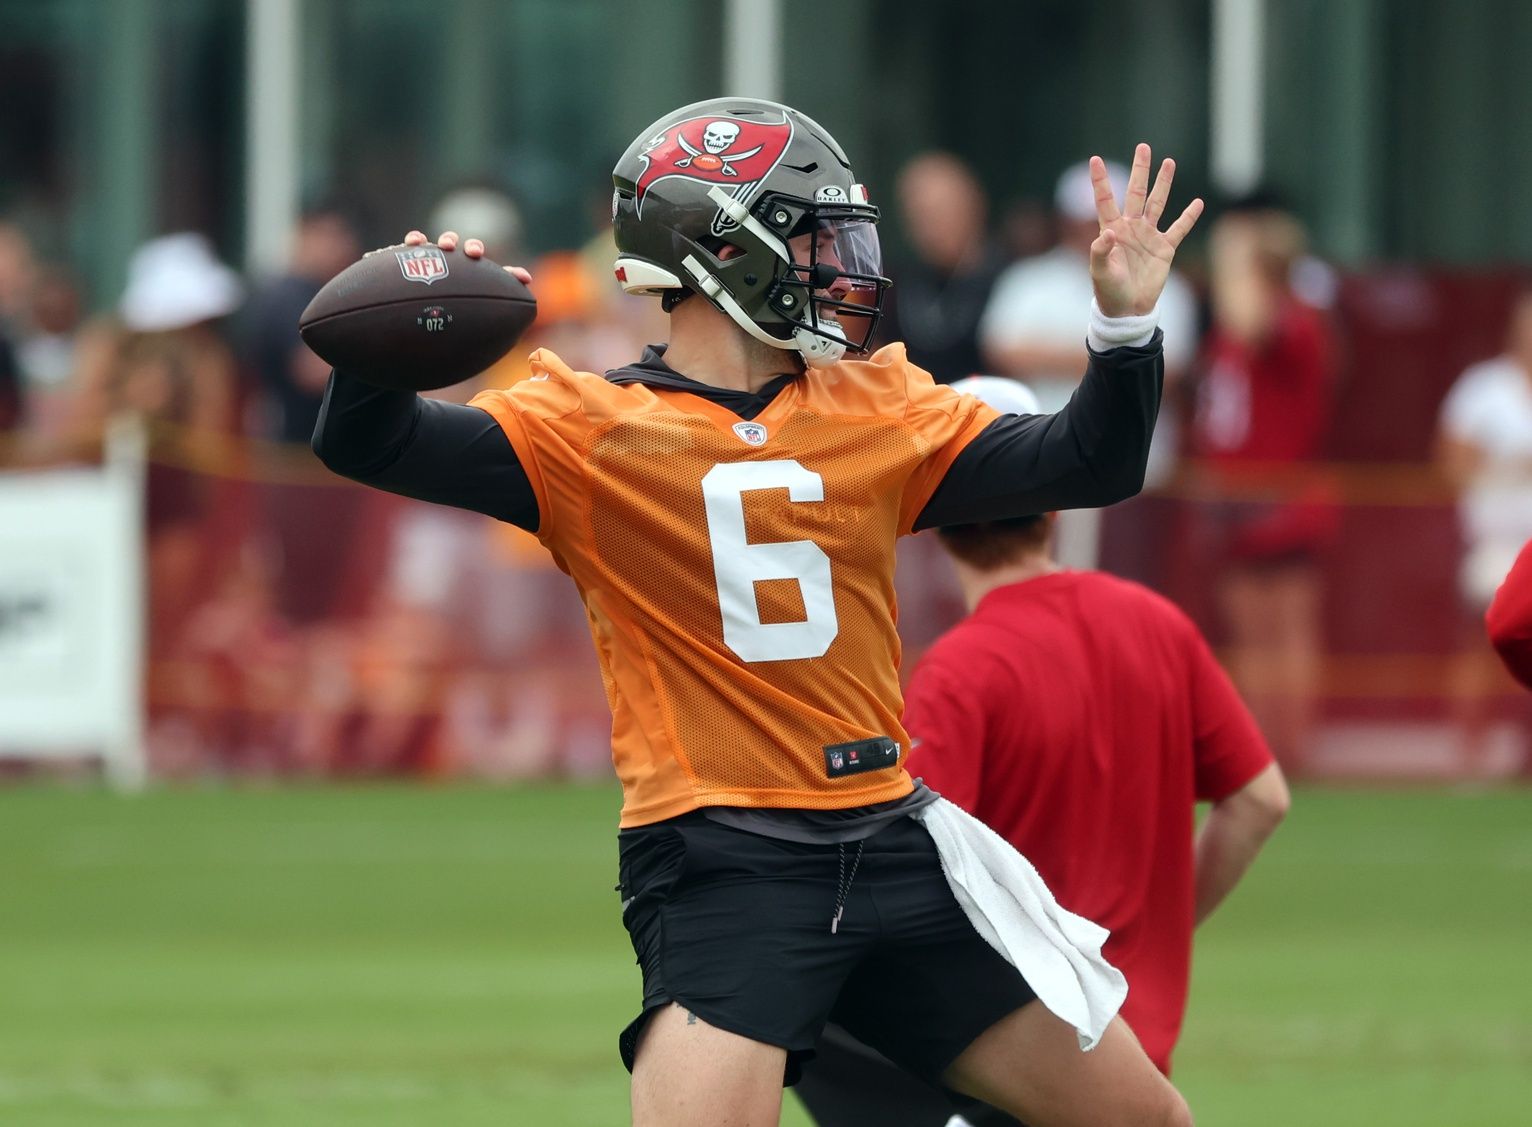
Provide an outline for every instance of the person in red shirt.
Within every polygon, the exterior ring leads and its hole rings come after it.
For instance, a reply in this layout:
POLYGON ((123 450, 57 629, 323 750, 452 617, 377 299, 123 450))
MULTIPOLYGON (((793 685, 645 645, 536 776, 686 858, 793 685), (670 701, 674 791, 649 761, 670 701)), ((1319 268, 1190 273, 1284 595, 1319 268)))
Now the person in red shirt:
POLYGON ((1532 689, 1532 540, 1521 549, 1514 564, 1496 592, 1485 616, 1486 629, 1492 645, 1511 674, 1524 686, 1532 689))
MULTIPOLYGON (((1143 586, 1099 572, 1062 570, 1051 556, 1052 514, 940 529, 971 614, 935 643, 914 670, 905 703, 904 721, 915 742, 907 769, 988 824, 1032 861, 1062 904, 1099 921, 1112 932, 1103 950, 1129 981, 1123 1013, 1154 1064, 1168 1074, 1186 1003, 1193 931, 1231 891, 1285 814, 1289 799, 1285 779, 1249 713, 1195 625, 1176 606, 1143 586), (1194 835, 1194 807, 1205 800, 1213 806, 1194 835)), ((807 1069, 798 1093, 822 1127, 874 1122, 901 1127, 943 1127, 954 1108, 939 1094, 883 1065, 837 1030, 820 1044, 821 1059, 807 1069)), ((959 382, 1004 411, 993 379, 959 382)), ((1014 1122, 968 1107, 970 1122, 1014 1122)))
MULTIPOLYGON (((1532 689, 1532 540, 1524 545, 1510 571, 1497 590, 1485 615, 1485 623, 1490 642, 1513 677, 1524 686, 1532 689)), ((1518 771, 1523 778, 1532 777, 1532 754, 1523 754, 1518 771)))
POLYGON ((1231 672, 1280 762, 1290 771, 1299 768, 1309 750, 1322 658, 1320 557, 1337 532, 1339 515, 1332 488, 1318 465, 1332 412, 1335 341, 1326 315, 1294 292, 1292 278, 1304 252, 1304 231, 1294 218, 1264 200, 1228 209, 1214 226, 1210 243, 1210 300, 1213 322, 1204 343, 1192 445, 1213 500, 1196 511, 1196 534, 1185 541, 1204 567, 1217 570, 1216 597, 1229 634, 1231 672))

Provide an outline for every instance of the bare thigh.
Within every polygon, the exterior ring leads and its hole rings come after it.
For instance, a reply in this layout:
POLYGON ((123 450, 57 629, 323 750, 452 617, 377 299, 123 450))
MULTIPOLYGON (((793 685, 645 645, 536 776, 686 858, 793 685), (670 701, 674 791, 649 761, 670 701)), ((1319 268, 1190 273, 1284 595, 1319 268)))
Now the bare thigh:
POLYGON ((1099 1044, 1089 1052, 1081 1052, 1075 1030, 1036 1001, 1010 1014, 981 1035, 948 1069, 943 1079, 952 1087, 1002 1109, 1032 1127, 1189 1127, 1192 1121, 1184 1101, 1170 1083, 1153 1065, 1126 1024, 1120 1018, 1113 1021, 1099 1044))
POLYGON ((674 1002, 656 1011, 646 1024, 638 1044, 631 1085, 633 1127, 775 1127, 779 1123, 786 1050, 713 1027, 674 1002))

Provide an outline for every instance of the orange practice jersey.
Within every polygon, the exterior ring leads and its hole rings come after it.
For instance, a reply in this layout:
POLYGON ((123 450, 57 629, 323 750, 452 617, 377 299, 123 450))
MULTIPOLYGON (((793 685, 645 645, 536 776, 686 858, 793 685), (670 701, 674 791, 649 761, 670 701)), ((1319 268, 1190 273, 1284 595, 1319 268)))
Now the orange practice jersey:
POLYGON ((623 827, 647 824, 708 805, 834 809, 898 799, 913 788, 902 766, 829 778, 824 746, 886 735, 909 749, 902 726, 894 577, 896 537, 908 533, 958 452, 998 415, 978 401, 937 385, 896 346, 795 379, 752 422, 699 395, 573 371, 547 350, 532 354, 533 377, 509 389, 483 392, 471 401, 499 421, 532 482, 540 511, 539 537, 577 584, 585 603, 613 714, 613 757, 624 790, 623 827))

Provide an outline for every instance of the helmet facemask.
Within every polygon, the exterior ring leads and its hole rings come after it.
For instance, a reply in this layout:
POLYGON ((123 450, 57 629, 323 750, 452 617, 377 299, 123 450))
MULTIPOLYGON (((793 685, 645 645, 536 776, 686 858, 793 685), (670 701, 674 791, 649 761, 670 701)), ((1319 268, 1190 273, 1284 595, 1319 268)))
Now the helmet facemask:
POLYGON ((769 192, 748 209, 716 188, 711 195, 735 225, 718 239, 734 251, 689 255, 682 261, 694 287, 754 338, 773 347, 800 352, 809 366, 824 367, 839 361, 847 351, 868 352, 881 314, 882 293, 891 283, 881 273, 881 252, 876 230, 877 209, 867 204, 817 203, 769 192))

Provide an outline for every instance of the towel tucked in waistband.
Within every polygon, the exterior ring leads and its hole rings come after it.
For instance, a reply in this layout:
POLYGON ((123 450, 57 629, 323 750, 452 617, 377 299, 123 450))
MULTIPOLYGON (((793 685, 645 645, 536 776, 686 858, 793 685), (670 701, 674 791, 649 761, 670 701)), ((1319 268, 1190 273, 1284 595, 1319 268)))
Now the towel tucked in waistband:
POLYGON ((1031 988, 1050 1011, 1076 1029, 1082 1050, 1094 1048, 1127 995, 1126 978, 1102 956, 1101 947, 1110 933, 1102 927, 1061 907, 1031 863, 995 831, 944 798, 911 813, 924 825, 936 845, 946 879, 961 907, 980 935, 1024 976, 1031 988))

